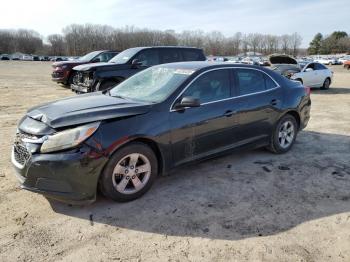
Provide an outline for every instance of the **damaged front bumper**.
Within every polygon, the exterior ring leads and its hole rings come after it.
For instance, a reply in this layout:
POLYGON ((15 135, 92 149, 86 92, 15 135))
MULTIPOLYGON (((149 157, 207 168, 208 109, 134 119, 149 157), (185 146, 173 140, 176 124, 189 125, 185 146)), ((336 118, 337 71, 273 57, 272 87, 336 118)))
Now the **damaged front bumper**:
POLYGON ((29 158, 23 163, 19 163, 16 154, 14 145, 12 152, 12 162, 16 170, 18 179, 22 188, 27 190, 45 195, 46 197, 73 204, 84 204, 93 202, 96 198, 97 187, 99 176, 104 166, 108 159, 98 154, 85 144, 80 147, 69 151, 46 154, 31 154, 29 158))
POLYGON ((90 89, 88 86, 83 86, 75 84, 71 84, 71 90, 78 93, 88 93, 90 89))
POLYGON ((86 72, 82 72, 78 71, 75 75, 73 79, 73 83, 71 85, 71 90, 78 93, 84 93, 91 92, 92 86, 94 85, 95 81, 93 74, 93 72, 89 72, 89 71, 86 72))
POLYGON ((67 71, 56 71, 52 72, 51 76, 51 80, 58 83, 66 83, 67 79, 68 81, 69 72, 67 71))

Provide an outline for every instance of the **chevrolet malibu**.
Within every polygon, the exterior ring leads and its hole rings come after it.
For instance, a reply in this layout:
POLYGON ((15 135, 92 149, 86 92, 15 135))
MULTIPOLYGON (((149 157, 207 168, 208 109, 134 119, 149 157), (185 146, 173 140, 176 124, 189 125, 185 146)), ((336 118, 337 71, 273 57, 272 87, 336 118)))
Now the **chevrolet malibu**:
POLYGON ((117 201, 129 201, 139 197, 149 190, 157 175, 165 174, 179 166, 218 155, 236 149, 264 147, 275 153, 285 153, 291 149, 299 131, 305 127, 309 121, 311 104, 309 90, 299 82, 290 80, 271 70, 250 65, 202 62, 183 62, 154 66, 135 75, 108 91, 98 92, 66 98, 31 108, 19 123, 12 152, 12 162, 17 172, 22 188, 59 200, 74 203, 94 202, 98 188, 107 197, 117 201))

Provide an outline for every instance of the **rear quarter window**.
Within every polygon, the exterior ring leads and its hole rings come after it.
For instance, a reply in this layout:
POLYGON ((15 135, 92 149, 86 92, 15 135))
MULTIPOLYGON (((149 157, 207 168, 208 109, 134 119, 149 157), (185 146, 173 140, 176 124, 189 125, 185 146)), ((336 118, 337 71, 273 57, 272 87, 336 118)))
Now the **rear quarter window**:
POLYGON ((183 56, 184 61, 203 61, 206 59, 200 50, 182 50, 183 56))
POLYGON ((277 87, 277 84, 273 81, 271 77, 265 74, 264 73, 265 81, 265 89, 267 90, 272 89, 277 87))

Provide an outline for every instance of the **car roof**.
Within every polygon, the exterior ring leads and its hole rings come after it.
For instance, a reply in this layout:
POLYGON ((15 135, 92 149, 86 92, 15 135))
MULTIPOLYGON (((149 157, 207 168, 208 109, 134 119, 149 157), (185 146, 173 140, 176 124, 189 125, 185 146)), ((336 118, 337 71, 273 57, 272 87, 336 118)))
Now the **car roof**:
POLYGON ((290 80, 278 73, 268 68, 260 66, 255 65, 239 64, 235 64, 224 62, 201 61, 193 61, 189 62, 178 62, 165 64, 161 64, 154 67, 165 67, 177 69, 181 70, 182 69, 188 70, 192 70, 196 72, 195 74, 199 74, 204 71, 211 69, 220 68, 240 68, 255 69, 263 72, 269 75, 281 85, 285 84, 288 85, 288 82, 292 82, 290 80))
POLYGON ((121 51, 113 50, 95 50, 98 52, 102 52, 100 53, 107 52, 119 52, 121 51))
POLYGON ((249 68, 258 69, 263 71, 267 71, 264 67, 252 65, 240 64, 236 64, 224 62, 204 61, 192 61, 188 62, 177 62, 165 64, 161 64, 158 66, 164 66, 172 68, 185 69, 189 69, 196 70, 212 68, 220 68, 224 67, 233 68, 249 68))
MULTIPOLYGON (((139 50, 155 48, 165 49, 169 48, 170 49, 176 48, 177 49, 189 49, 202 50, 202 49, 195 47, 179 46, 146 46, 142 47, 137 47, 127 48, 129 49, 133 49, 139 51, 139 50)), ((125 50, 127 50, 126 48, 125 50)))

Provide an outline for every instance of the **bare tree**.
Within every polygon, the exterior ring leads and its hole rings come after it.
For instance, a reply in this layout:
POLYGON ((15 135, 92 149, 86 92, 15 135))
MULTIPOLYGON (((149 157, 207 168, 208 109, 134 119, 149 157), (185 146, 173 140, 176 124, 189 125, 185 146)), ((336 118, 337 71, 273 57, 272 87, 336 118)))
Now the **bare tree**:
POLYGON ((293 33, 290 37, 290 43, 292 51, 292 55, 296 57, 298 53, 298 50, 302 42, 302 38, 299 34, 295 32, 296 33, 293 33))
POLYGON ((52 34, 47 37, 47 39, 50 45, 49 54, 52 55, 64 55, 66 51, 65 48, 66 44, 63 36, 59 34, 52 34))
POLYGON ((247 37, 248 44, 250 48, 250 50, 254 52, 255 54, 257 51, 257 50, 260 40, 261 40, 260 35, 261 34, 255 33, 253 34, 249 34, 247 37))
MULTIPOLYGON (((271 35, 256 33, 245 34, 238 32, 231 36, 226 37, 219 31, 214 31, 206 33, 200 30, 187 30, 177 34, 174 30, 152 30, 145 28, 137 28, 133 26, 127 26, 120 28, 115 28, 106 25, 86 24, 72 24, 62 29, 63 34, 55 34, 47 36, 48 45, 44 45, 41 37, 37 32, 30 30, 0 30, 0 53, 11 53, 17 51, 28 53, 48 53, 51 55, 70 55, 74 56, 81 55, 94 50, 105 49, 111 49, 121 51, 131 47, 141 46, 176 45, 197 47, 204 49, 205 53, 209 55, 223 55, 227 56, 236 55, 242 52, 246 52, 251 51, 255 53, 269 54, 277 52, 290 53, 297 56, 301 42, 301 37, 296 33, 290 35, 286 34, 281 36, 271 35)), ((337 50, 345 50, 348 46, 348 36, 337 39, 337 50)), ((324 46, 327 47, 328 42, 324 42, 324 46)))
POLYGON ((290 49, 290 36, 286 34, 285 34, 281 36, 280 37, 281 50, 284 54, 288 54, 290 49))
POLYGON ((0 53, 11 53, 15 51, 15 34, 13 31, 9 30, 0 30, 0 53))

